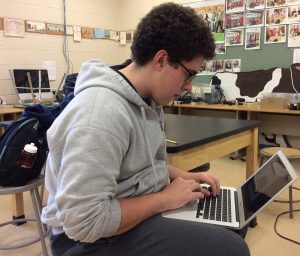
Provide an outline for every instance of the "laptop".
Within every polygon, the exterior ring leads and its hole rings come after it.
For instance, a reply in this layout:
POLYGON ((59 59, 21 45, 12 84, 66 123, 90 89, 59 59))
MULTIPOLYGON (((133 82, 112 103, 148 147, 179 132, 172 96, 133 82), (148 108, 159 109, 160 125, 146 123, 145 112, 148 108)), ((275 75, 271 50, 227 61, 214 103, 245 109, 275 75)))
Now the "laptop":
POLYGON ((54 97, 52 92, 51 92, 48 74, 48 71, 43 69, 39 70, 40 69, 14 69, 9 71, 13 85, 14 86, 19 103, 31 105, 32 104, 44 102, 54 102, 54 97))
MULTIPOLYGON (((251 220, 280 194, 284 190, 288 187, 298 178, 293 167, 285 156, 280 150, 266 162, 239 188, 225 187, 221 186, 221 191, 217 197, 210 196, 190 203, 181 208, 162 213, 163 217, 192 221, 210 224, 218 225, 233 229, 239 230, 245 227, 251 220)), ((209 189, 207 185, 200 185, 203 187, 209 189)))

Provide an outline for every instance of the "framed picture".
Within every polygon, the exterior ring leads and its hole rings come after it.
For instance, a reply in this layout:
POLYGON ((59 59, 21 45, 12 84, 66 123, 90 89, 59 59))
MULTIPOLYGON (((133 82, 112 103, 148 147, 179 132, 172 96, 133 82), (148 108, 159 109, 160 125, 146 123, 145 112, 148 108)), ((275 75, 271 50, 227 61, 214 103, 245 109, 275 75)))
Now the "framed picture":
POLYGON ((300 5, 296 5, 298 6, 289 6, 288 9, 288 19, 287 21, 289 24, 294 23, 300 23, 300 5))
POLYGON ((64 35, 64 25, 58 24, 47 23, 47 34, 56 35, 64 35))
POLYGON ((26 32, 39 33, 46 33, 47 29, 46 31, 46 23, 42 22, 32 21, 26 21, 25 24, 25 28, 26 32))
POLYGON ((240 30, 230 30, 226 31, 225 36, 226 39, 225 44, 227 46, 234 46, 243 45, 244 31, 243 29, 238 29, 240 30))
POLYGON ((4 18, 4 32, 5 36, 20 37, 24 37, 25 31, 25 25, 23 20, 18 19, 4 18))
POLYGON ((234 14, 228 13, 230 14, 226 14, 225 17, 226 29, 239 28, 244 27, 244 13, 232 13, 234 14))
POLYGON ((216 43, 215 53, 218 54, 226 54, 226 48, 225 43, 216 43))
POLYGON ((239 12, 243 12, 245 9, 245 4, 246 0, 226 0, 226 13, 239 12))
POLYGON ((252 11, 250 12, 246 12, 245 15, 245 25, 246 27, 257 26, 263 26, 264 24, 264 11, 252 11))
POLYGON ((287 0, 266 0, 266 8, 271 8, 275 7, 286 6, 287 2, 287 0))
POLYGON ((224 60, 220 60, 222 59, 218 60, 213 60, 213 72, 224 72, 224 60))
POLYGON ((206 24, 210 27, 216 42, 224 42, 225 20, 225 0, 213 0, 215 1, 207 0, 200 0, 198 1, 194 1, 188 2, 183 4, 183 6, 188 6, 192 8, 195 12, 198 15, 202 17, 206 24))
POLYGON ((231 59, 227 59, 225 60, 224 61, 224 71, 228 72, 232 72, 232 60, 231 59))
POLYGON ((276 26, 271 26, 265 27, 265 36, 264 40, 265 44, 278 43, 282 43, 286 42, 286 26, 284 25, 274 25, 276 26))
POLYGON ((300 47, 300 24, 291 24, 289 25, 288 34, 288 47, 300 47))
POLYGON ((266 25, 285 24, 287 21, 287 8, 285 7, 283 8, 278 8, 266 9, 265 12, 265 25, 266 25))
POLYGON ((245 30, 245 50, 251 50, 260 49, 261 28, 259 27, 255 27, 257 28, 249 28, 245 30))
POLYGON ((232 72, 240 72, 241 70, 241 59, 232 59, 232 72))
POLYGON ((99 28, 94 28, 94 38, 97 39, 105 39, 105 29, 99 28))
POLYGON ((265 0, 247 0, 246 3, 246 8, 247 10, 251 10, 264 9, 265 7, 265 0))
POLYGON ((127 31, 126 34, 126 41, 127 43, 131 43, 133 40, 133 31, 127 31))
POLYGON ((293 5, 300 4, 300 0, 288 0, 287 3, 289 5, 293 5))
POLYGON ((81 34, 82 38, 94 39, 92 38, 94 38, 94 29, 89 27, 81 27, 81 34))
POLYGON ((4 21, 2 17, 0 17, 0 30, 4 30, 4 21))

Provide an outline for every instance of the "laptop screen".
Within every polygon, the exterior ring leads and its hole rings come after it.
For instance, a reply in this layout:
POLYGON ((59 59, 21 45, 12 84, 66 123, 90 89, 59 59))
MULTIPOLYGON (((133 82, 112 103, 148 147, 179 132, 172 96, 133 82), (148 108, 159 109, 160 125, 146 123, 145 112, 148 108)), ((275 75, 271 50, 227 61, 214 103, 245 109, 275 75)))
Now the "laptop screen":
POLYGON ((12 77, 16 90, 17 95, 21 101, 25 100, 29 100, 32 99, 32 96, 27 73, 29 72, 32 84, 33 92, 35 97, 38 98, 44 99, 45 98, 49 98, 53 97, 53 96, 50 90, 50 85, 49 81, 48 72, 47 70, 29 69, 13 69, 12 72, 12 77))
POLYGON ((269 201, 269 199, 273 197, 290 182, 292 178, 284 165, 278 155, 275 155, 256 172, 241 188, 244 205, 245 221, 246 221, 255 213, 269 201))

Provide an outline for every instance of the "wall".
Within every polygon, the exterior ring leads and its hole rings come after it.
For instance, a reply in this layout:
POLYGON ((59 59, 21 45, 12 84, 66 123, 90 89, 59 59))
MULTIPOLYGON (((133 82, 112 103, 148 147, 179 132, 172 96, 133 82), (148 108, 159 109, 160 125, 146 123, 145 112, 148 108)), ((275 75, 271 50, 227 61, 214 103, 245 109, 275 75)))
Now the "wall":
MULTIPOLYGON (((51 82, 51 88, 57 88, 63 75, 66 71, 66 67, 63 52, 63 36, 29 33, 25 33, 25 38, 9 37, 5 37, 3 31, 0 31, 0 97, 5 96, 7 103, 16 103, 17 99, 10 78, 8 70, 16 68, 40 69, 42 66, 41 62, 47 60, 56 61, 57 75, 57 80, 51 82)), ((115 0, 73 0, 67 2, 67 24, 84 26, 105 28, 115 30, 120 30, 121 21, 118 19, 121 1, 115 0)), ((54 23, 63 24, 63 0, 42 1, 38 0, 0 0, 0 17, 17 18, 25 20, 40 21, 54 23)), ((70 59, 73 64, 73 72, 78 72, 82 62, 88 59, 101 58, 109 64, 115 64, 120 62, 120 53, 122 49, 118 43, 110 40, 99 40, 84 39, 80 42, 74 42, 72 37, 68 37, 68 46, 70 54, 70 59)))
MULTIPOLYGON (((0 31, 0 97, 5 96, 8 103, 14 103, 17 101, 14 90, 10 80, 8 70, 14 68, 41 68, 41 62, 44 60, 55 60, 57 65, 57 81, 51 81, 51 88, 57 88, 62 77, 66 70, 65 61, 63 55, 63 36, 57 36, 41 34, 26 33, 24 38, 5 37, 3 31, 0 31)), ((67 24, 72 25, 78 25, 90 27, 98 27, 121 31, 129 30, 133 30, 144 15, 151 10, 152 7, 167 1, 161 0, 84 0, 66 0, 67 14, 67 24)), ((99 40, 84 39, 79 43, 73 42, 73 37, 67 37, 71 62, 73 66, 72 72, 78 72, 82 62, 88 59, 101 58, 110 65, 120 63, 130 57, 130 44, 123 46, 116 42, 109 40, 99 40)), ((249 71, 259 69, 264 69, 274 67, 288 67, 292 61, 292 54, 293 48, 287 48, 286 44, 268 45, 261 44, 261 50, 249 51, 244 51, 244 46, 236 47, 227 47, 227 55, 217 55, 217 59, 238 58, 242 58, 242 71, 249 71)), ((63 24, 63 0, 42 1, 36 0, 0 0, 0 17, 8 17, 63 24)), ((195 79, 195 84, 206 83, 210 81, 211 76, 200 76, 195 79)), ((181 3, 188 2, 188 0, 175 0, 172 2, 181 3)))

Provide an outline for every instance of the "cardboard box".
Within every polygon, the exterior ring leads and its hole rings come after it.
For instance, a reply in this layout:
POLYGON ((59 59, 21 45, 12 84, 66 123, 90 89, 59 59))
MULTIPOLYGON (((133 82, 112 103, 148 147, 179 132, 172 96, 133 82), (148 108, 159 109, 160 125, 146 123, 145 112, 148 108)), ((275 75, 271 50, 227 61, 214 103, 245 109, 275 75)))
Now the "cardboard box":
POLYGON ((265 98, 261 99, 261 104, 260 102, 261 108, 278 109, 288 109, 289 101, 288 99, 284 98, 265 98))

